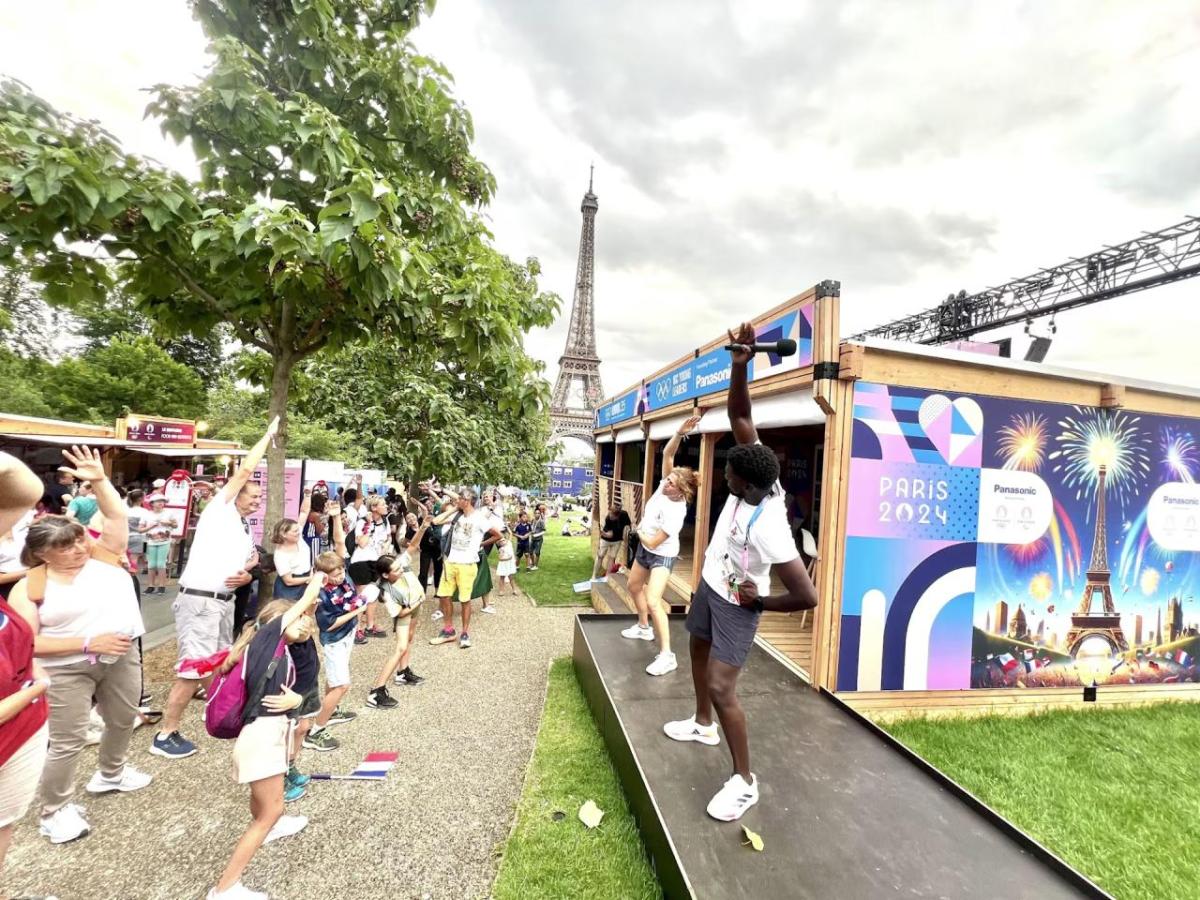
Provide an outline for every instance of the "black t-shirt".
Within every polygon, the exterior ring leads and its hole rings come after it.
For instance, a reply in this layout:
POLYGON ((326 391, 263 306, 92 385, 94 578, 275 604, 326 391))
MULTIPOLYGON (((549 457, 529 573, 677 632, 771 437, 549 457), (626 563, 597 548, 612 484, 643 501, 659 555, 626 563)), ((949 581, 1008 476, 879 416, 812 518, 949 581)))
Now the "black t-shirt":
POLYGON ((243 714, 243 723, 248 724, 260 716, 281 715, 286 713, 272 712, 261 704, 264 697, 279 694, 285 685, 294 686, 295 670, 290 653, 286 652, 272 670, 271 664, 282 633, 283 616, 280 616, 259 628, 246 650, 244 669, 247 688, 247 699, 243 714))
POLYGON ((43 503, 51 514, 65 514, 67 506, 72 498, 71 486, 55 482, 47 486, 46 492, 43 496, 43 503))
POLYGON ((288 644, 288 651, 295 669, 295 682, 292 689, 297 693, 303 694, 316 687, 319 669, 319 655, 314 639, 309 639, 301 642, 288 644))
POLYGON ((606 540, 620 540, 626 528, 631 526, 631 520, 627 512, 621 510, 615 518, 610 515, 606 515, 601 531, 601 537, 606 540), (605 537, 606 534, 612 537, 605 537))

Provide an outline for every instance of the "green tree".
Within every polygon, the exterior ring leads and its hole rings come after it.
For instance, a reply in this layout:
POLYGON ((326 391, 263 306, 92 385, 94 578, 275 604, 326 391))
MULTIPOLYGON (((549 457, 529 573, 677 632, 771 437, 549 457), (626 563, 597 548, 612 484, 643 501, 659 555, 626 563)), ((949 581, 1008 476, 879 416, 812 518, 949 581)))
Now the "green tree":
POLYGON ((406 347, 380 341, 351 354, 323 354, 305 364, 304 414, 321 416, 341 430, 358 430, 369 462, 412 482, 434 475, 447 482, 540 484, 551 455, 549 420, 549 387, 540 374, 540 364, 519 351, 509 356, 506 367, 472 367, 454 359, 448 347, 434 353, 413 353, 406 347))
POLYGON ((289 389, 296 364, 320 350, 384 334, 413 349, 428 339, 454 341, 455 355, 473 366, 507 371, 526 328, 551 322, 558 299, 537 292, 536 265, 519 266, 495 251, 477 208, 489 200, 496 186, 490 172, 470 155, 471 119, 450 93, 448 71, 416 53, 408 39, 430 0, 194 0, 193 9, 208 37, 215 63, 197 86, 155 86, 149 112, 175 140, 190 139, 202 173, 196 184, 123 151, 96 124, 60 114, 14 80, 0 83, 0 239, 0 253, 18 250, 30 258, 52 301, 97 297, 110 282, 110 272, 94 251, 117 260, 115 273, 138 307, 171 334, 204 334, 224 322, 243 344, 270 355, 269 414, 281 419, 279 438, 269 454, 268 516, 282 513, 282 461, 287 450, 289 389))
POLYGON ((21 357, 4 347, 0 347, 0 383, 3 387, 3 410, 10 414, 41 417, 56 417, 60 414, 47 401, 43 392, 47 371, 53 368, 51 364, 40 359, 21 357))
MULTIPOLYGON (((207 411, 204 416, 209 425, 208 438, 238 441, 247 446, 258 440, 265 430, 268 420, 268 398, 265 392, 238 386, 231 377, 226 376, 220 379, 209 393, 207 411)), ((354 467, 363 466, 366 456, 351 434, 335 430, 323 421, 297 412, 292 408, 292 426, 289 444, 289 455, 296 458, 338 460, 354 467)))
POLYGON ((46 303, 37 284, 30 280, 28 271, 20 265, 0 265, 0 338, 6 347, 21 356, 29 358, 52 359, 59 354, 54 340, 68 327, 68 316, 46 303))
POLYGON ((174 361, 152 339, 145 337, 122 337, 75 358, 68 358, 45 371, 42 392, 45 401, 58 416, 98 423, 108 423, 129 412, 195 419, 199 417, 205 406, 205 392, 201 380, 190 368, 174 361))

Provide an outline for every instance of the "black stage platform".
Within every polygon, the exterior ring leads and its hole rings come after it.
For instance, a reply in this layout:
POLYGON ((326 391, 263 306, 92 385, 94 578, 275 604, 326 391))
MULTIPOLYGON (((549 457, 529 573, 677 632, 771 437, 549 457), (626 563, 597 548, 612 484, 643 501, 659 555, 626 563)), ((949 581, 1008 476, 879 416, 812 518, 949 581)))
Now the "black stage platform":
POLYGON ((833 698, 815 691, 756 645, 739 681, 739 695, 748 717, 753 770, 760 782, 760 801, 737 823, 719 823, 706 816, 706 804, 731 773, 727 746, 712 747, 672 742, 661 730, 666 721, 685 718, 695 711, 683 618, 672 616, 672 639, 681 667, 666 677, 650 677, 643 670, 654 654, 654 644, 620 638, 632 615, 578 615, 573 653, 579 679, 602 732, 667 897, 850 900, 861 898, 1067 898, 1108 896, 1076 872, 925 765, 833 698), (742 846, 742 823, 760 834, 766 843, 763 854, 742 846))

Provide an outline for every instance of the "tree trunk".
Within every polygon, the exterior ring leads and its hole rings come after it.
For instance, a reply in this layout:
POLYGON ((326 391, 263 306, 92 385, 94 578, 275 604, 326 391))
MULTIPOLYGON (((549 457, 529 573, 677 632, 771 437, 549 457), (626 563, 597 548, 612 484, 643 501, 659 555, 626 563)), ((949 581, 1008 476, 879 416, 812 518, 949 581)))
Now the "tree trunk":
POLYGON ((264 547, 271 550, 270 535, 276 523, 285 516, 284 503, 284 468, 288 439, 288 422, 287 409, 291 374, 297 359, 290 353, 285 352, 276 354, 273 362, 268 411, 268 421, 279 416, 279 429, 274 442, 268 447, 266 455, 268 471, 266 512, 264 516, 264 547))

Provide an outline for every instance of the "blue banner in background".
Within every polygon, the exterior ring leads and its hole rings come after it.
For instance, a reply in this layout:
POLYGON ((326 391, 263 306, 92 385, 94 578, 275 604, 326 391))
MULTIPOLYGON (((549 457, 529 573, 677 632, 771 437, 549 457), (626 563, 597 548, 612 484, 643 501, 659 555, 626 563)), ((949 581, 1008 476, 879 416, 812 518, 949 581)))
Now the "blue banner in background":
POLYGON ((647 411, 652 411, 707 394, 721 391, 728 387, 731 368, 731 359, 728 351, 718 348, 702 355, 649 382, 647 386, 647 411))
POLYGON ((638 389, 635 389, 596 409, 596 428, 603 428, 626 420, 635 417, 639 412, 637 403, 638 389))

